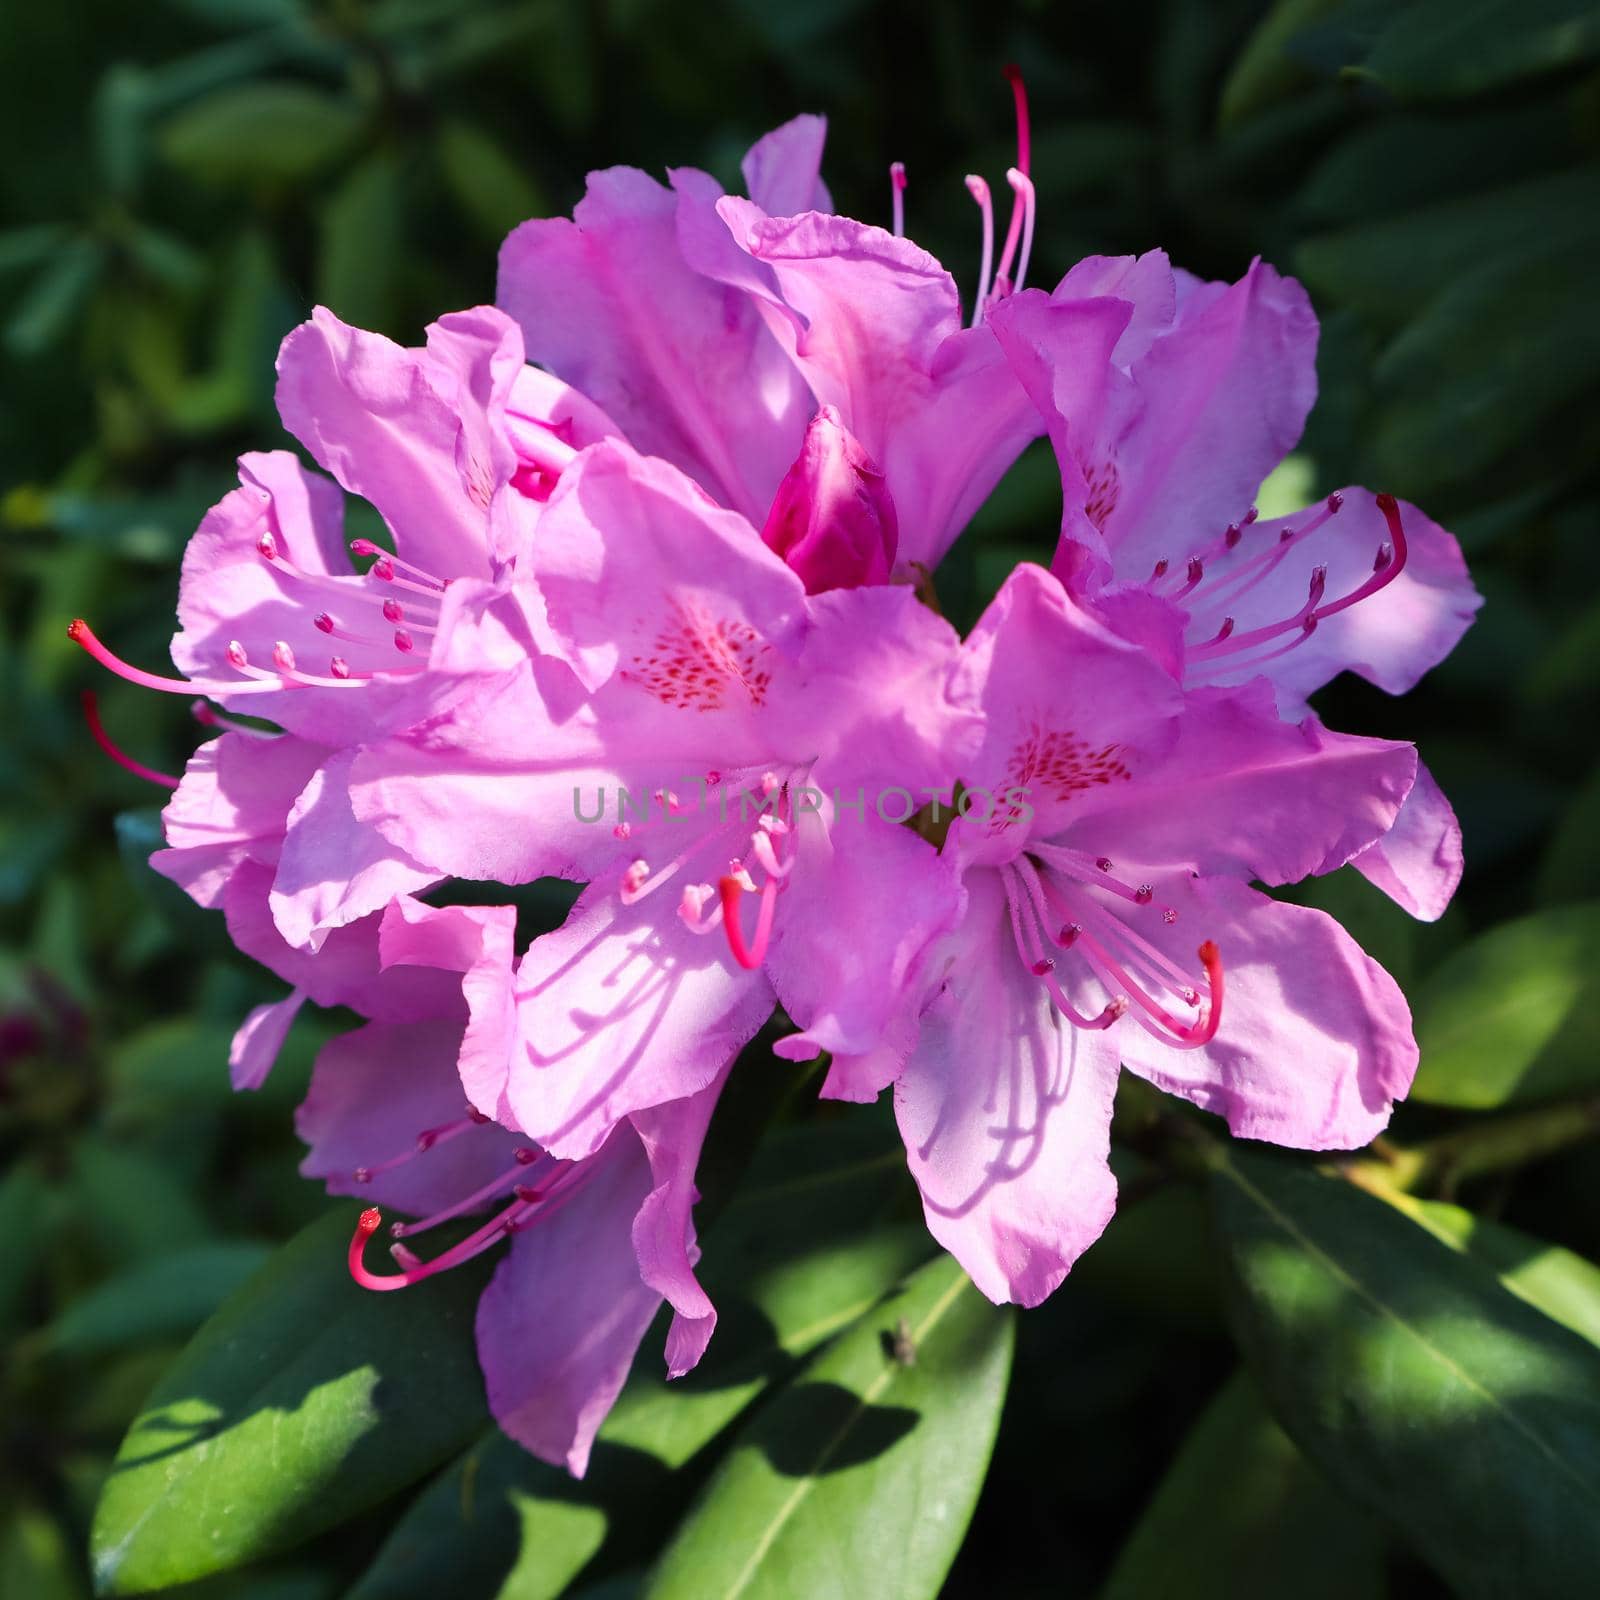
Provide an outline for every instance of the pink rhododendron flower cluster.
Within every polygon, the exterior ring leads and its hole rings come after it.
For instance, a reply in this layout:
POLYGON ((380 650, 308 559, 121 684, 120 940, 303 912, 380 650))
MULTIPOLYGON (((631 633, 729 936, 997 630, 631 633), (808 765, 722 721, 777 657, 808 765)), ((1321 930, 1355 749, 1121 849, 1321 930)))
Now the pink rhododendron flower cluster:
POLYGON ((1383 1127, 1417 1060, 1401 992, 1332 919, 1260 892, 1351 863, 1416 917, 1439 916, 1461 871, 1455 819, 1410 746, 1327 730, 1306 697, 1344 669, 1400 693, 1451 649, 1479 604, 1454 539, 1414 508, 1352 487, 1290 519, 1260 520, 1252 496, 1298 438, 1314 395, 1315 320, 1302 289, 1259 262, 1236 284, 1198 282, 1161 255, 1081 261, 1050 291, 1025 286, 1036 215, 1019 82, 1019 158, 999 256, 988 188, 976 178, 984 260, 970 316, 949 273, 903 235, 904 170, 893 169, 893 232, 835 215, 819 175, 824 123, 802 116, 761 140, 745 159, 746 199, 698 171, 594 173, 572 220, 528 221, 503 246, 498 303, 442 317, 411 350, 317 312, 280 351, 279 412, 326 477, 284 451, 243 457, 239 485, 206 516, 184 559, 172 679, 127 666, 77 622, 78 641, 122 676, 222 707, 173 794, 155 867, 225 917, 231 940, 290 986, 241 1025, 230 1062, 238 1088, 261 1084, 301 1004, 350 1007, 367 1020, 323 1049, 299 1120, 308 1174, 369 1201, 350 1251, 358 1283, 395 1290, 503 1246, 476 1325, 493 1414, 527 1448, 578 1473, 653 1315, 670 1303, 669 1372, 697 1363, 717 1318, 695 1275, 694 1168, 719 1094, 740 1051, 781 1007, 781 1058, 828 1057, 821 1095, 864 1102, 890 1089, 930 1229, 992 1299, 1037 1304, 1111 1217, 1110 1111, 1122 1069, 1224 1117, 1235 1134, 1314 1149, 1359 1147, 1383 1127), (1064 513, 1052 567, 1019 566, 965 640, 925 602, 930 573, 1020 451, 1047 435, 1060 465, 1064 513), (455 884, 523 885, 550 876, 585 885, 562 925, 519 948, 514 907, 463 903, 455 884), (341 535, 345 492, 377 509, 393 547, 341 535), (428 1258, 412 1242, 469 1214, 475 1229, 428 1258), (385 1271, 367 1259, 383 1206, 398 1212, 385 1271))

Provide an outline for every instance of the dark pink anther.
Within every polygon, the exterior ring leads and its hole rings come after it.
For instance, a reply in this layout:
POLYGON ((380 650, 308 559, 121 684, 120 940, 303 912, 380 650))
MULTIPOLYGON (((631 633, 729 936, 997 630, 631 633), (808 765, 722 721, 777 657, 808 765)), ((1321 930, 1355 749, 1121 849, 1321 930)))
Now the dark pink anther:
POLYGON ((242 644, 238 640, 233 640, 226 646, 225 657, 229 665, 241 669, 248 665, 248 656, 242 644))
POLYGON ((404 629, 397 629, 394 635, 394 644, 396 649, 405 655, 411 653, 415 647, 413 639, 409 632, 404 629))
POLYGON ((381 556, 369 570, 369 576, 385 582, 392 582, 395 577, 395 569, 392 560, 386 556, 381 556))
POLYGON ((1082 926, 1073 922, 1062 926, 1057 936, 1057 942, 1063 948, 1071 948, 1082 934, 1082 926))
POLYGON ((1138 904, 1149 904, 1153 899, 1153 886, 1144 883, 1135 891, 1134 898, 1138 904))
POLYGON ((1041 977, 1047 976, 1054 971, 1056 963, 1053 958, 1045 957, 1032 963, 1031 970, 1034 975, 1041 977))
POLYGON ((282 672, 293 672, 295 668, 295 658, 292 648, 284 641, 280 640, 275 643, 272 658, 275 666, 282 672))
POLYGON ((334 631, 335 625, 334 621, 330 614, 324 611, 317 614, 313 619, 315 627, 325 634, 330 634, 334 631))
POLYGON ((1103 856, 1096 859, 1096 865, 1099 870, 1104 873, 1110 873, 1113 867, 1113 861, 1108 857, 1103 856))
POLYGON ((399 624, 404 620, 405 614, 403 606, 391 597, 383 601, 382 614, 385 620, 392 624, 399 624))
POLYGON ((351 675, 351 670, 346 659, 341 656, 335 656, 329 659, 330 675, 337 679, 349 679, 351 675))
POLYGON ((257 541, 256 548, 261 555, 270 562, 276 560, 278 553, 276 543, 270 532, 262 535, 257 541))

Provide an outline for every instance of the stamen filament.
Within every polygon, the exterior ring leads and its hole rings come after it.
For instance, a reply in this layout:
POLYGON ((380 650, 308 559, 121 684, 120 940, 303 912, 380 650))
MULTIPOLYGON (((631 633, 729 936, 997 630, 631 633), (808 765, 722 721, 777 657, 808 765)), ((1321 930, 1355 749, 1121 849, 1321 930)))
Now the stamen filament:
POLYGON ((970 173, 965 180, 967 188, 979 206, 982 217, 982 246, 980 272, 971 326, 980 326, 989 295, 994 248, 994 218, 988 183, 980 176, 970 173))
POLYGON ((896 161, 890 165, 892 216, 892 232, 894 237, 904 237, 904 193, 907 184, 906 169, 904 163, 896 161))
POLYGON ((87 689, 82 692, 82 704, 85 720, 92 738, 102 751, 120 767, 138 777, 174 791, 179 785, 179 778, 146 766, 125 754, 111 739, 104 728, 98 708, 95 692, 87 689))

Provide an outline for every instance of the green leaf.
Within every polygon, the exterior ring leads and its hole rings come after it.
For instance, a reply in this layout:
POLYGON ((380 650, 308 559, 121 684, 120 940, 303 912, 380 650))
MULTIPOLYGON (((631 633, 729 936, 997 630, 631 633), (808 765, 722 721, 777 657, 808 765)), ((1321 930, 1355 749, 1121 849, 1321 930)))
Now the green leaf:
POLYGON ((1600 767, 1597 767, 1563 814, 1544 851, 1538 874, 1538 897, 1544 904, 1560 904, 1600 896, 1600 847, 1600 767))
POLYGON ((1487 466, 1521 443, 1590 385, 1600 356, 1600 324, 1591 314, 1593 288, 1590 255, 1563 248, 1535 257, 1494 255, 1447 286, 1391 344, 1373 371, 1378 394, 1377 461, 1387 480, 1417 494, 1444 487, 1460 478, 1462 440, 1470 440, 1476 465, 1487 466))
POLYGON ((743 1186, 709 1232, 700 1271, 719 1313, 719 1326, 701 1366, 672 1384, 658 1371, 657 1342, 647 1337, 632 1377, 598 1436, 587 1477, 578 1483, 493 1431, 424 1491, 397 1523, 376 1559, 346 1600, 406 1600, 420 1591, 488 1591, 503 1577, 502 1600, 554 1600, 614 1533, 648 1555, 688 1492, 668 1475, 698 1456, 757 1397, 824 1341, 868 1311, 933 1248, 921 1226, 873 1229, 873 1220, 905 1183, 903 1151, 886 1148, 881 1132, 855 1121, 836 1129, 791 1129, 766 1140, 743 1186))
POLYGON ((365 158, 348 173, 322 209, 317 298, 343 319, 358 326, 380 329, 389 325, 394 315, 396 273, 403 244, 406 199, 399 160, 391 153, 380 151, 365 158))
POLYGON ((482 1429, 485 1411, 472 1334, 473 1310, 489 1264, 477 1262, 395 1295, 369 1293, 349 1280, 345 1258, 355 1210, 341 1206, 293 1239, 206 1324, 158 1386, 123 1442, 95 1514, 91 1550, 98 1590, 113 1595, 144 1593, 259 1559, 335 1525, 416 1480, 482 1429))
POLYGON ((1011 1311, 987 1303, 952 1258, 941 1257, 917 1272, 904 1289, 822 1354, 744 1430, 665 1553, 645 1592, 654 1600, 761 1595, 763 1600, 858 1592, 865 1577, 874 1596, 925 1596, 936 1593, 961 1543, 987 1468, 1009 1377, 1014 1331, 1011 1311))
POLYGON ((1486 191, 1464 199, 1414 208, 1402 216, 1315 236, 1301 244, 1295 257, 1300 272, 1315 293, 1386 324, 1396 324, 1424 309, 1435 294, 1484 264, 1487 257, 1548 257, 1558 253, 1580 253, 1600 243, 1600 174, 1582 168, 1486 191))
POLYGON ((1291 1593, 1299 1600, 1342 1600, 1383 1594, 1383 1542, 1372 1522, 1329 1487, 1273 1421, 1254 1383, 1241 1371, 1224 1386, 1192 1428, 1121 1553, 1100 1600, 1149 1600, 1156 1596, 1181 1595, 1187 1600, 1278 1600, 1291 1593), (1307 1549, 1319 1553, 1314 1564, 1305 1560, 1307 1549))
POLYGON ((84 304, 105 266, 105 251, 98 241, 87 237, 77 237, 62 245, 40 270, 16 302, 4 326, 3 338, 7 347, 18 356, 35 356, 57 342, 77 321, 84 304))
POLYGON ((270 1254, 267 1246, 251 1243, 229 1243, 180 1249, 117 1275, 73 1300, 65 1311, 44 1332, 45 1343, 54 1353, 73 1356, 99 1355, 142 1343, 186 1337, 257 1271, 270 1254))
POLYGON ((515 226, 527 218, 547 215, 548 208, 538 189, 520 165, 479 126, 462 120, 449 118, 438 129, 436 151, 443 175, 458 203, 488 241, 496 244, 515 226))
POLYGON ((1231 128, 1303 88, 1312 76, 1306 66, 1285 52, 1285 44, 1306 25, 1337 9, 1342 0, 1276 0, 1236 57, 1220 94, 1219 121, 1221 128, 1231 128))
POLYGON ((75 1151, 74 1182, 90 1228, 116 1260, 123 1262, 161 1257, 177 1248, 209 1242, 214 1232, 212 1222, 189 1187, 153 1156, 133 1146, 96 1135, 82 1137, 75 1151))
POLYGON ((1427 0, 1399 10, 1378 38, 1363 70, 1400 97, 1437 98, 1470 96, 1510 84, 1519 79, 1576 67, 1600 55, 1600 14, 1591 0, 1427 0))
POLYGON ((358 106, 304 82, 268 80, 232 86, 212 92, 170 117, 161 131, 160 148, 165 159, 193 179, 220 184, 300 183, 344 156, 354 142, 364 121, 358 106))
POLYGON ((1600 1267, 1575 1253, 1449 1203, 1396 1194, 1390 1201, 1437 1237, 1485 1265, 1511 1291, 1549 1317, 1594 1344, 1600 1345, 1600 1267))
POLYGON ((1525 1103, 1600 1086, 1600 1054, 1594 1047, 1592 1019, 1600 988, 1594 953, 1600 934, 1600 900, 1548 910, 1499 926, 1453 953, 1427 978, 1414 998, 1421 1062, 1411 1097, 1432 1103, 1478 1109, 1525 1103))
POLYGON ((1307 1456, 1353 1501, 1383 1515, 1462 1596, 1568 1597, 1587 1591, 1600 1564, 1600 1359, 1594 1347, 1508 1291, 1484 1265, 1458 1253, 1375 1196, 1306 1167, 1233 1147, 1216 1158, 1211 1184, 1241 1344, 1276 1418, 1307 1456))
POLYGON ((18 1498, 0 1511, 0 1594, 20 1600, 78 1600, 87 1593, 74 1552, 58 1524, 32 1501, 18 1498))

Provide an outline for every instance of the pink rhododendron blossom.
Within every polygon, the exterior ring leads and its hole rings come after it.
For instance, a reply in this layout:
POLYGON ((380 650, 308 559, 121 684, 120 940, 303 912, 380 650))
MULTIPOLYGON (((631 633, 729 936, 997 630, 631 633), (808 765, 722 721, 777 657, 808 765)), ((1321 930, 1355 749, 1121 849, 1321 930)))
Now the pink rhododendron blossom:
MULTIPOLYGON (((1110 1219, 1115 1187, 1106 1163, 1111 1102, 1120 1065, 1225 1117, 1235 1134, 1312 1148, 1358 1147, 1380 1130, 1416 1068, 1409 1012, 1397 987, 1325 914, 1272 901, 1249 882, 1285 883, 1341 865, 1388 831, 1416 776, 1412 748, 1283 723, 1266 689, 1183 691, 1149 654, 1096 621, 1039 568, 1018 568, 965 645, 957 678, 980 699, 987 723, 982 747, 962 769, 962 786, 986 800, 952 823, 943 855, 917 870, 960 878, 965 915, 924 969, 928 987, 917 1039, 893 1084, 897 1113, 930 1228, 993 1299, 1037 1303, 1110 1219), (1025 788, 1026 804, 1003 799, 1025 788)), ((885 886, 896 899, 917 891, 903 880, 885 886)))
POLYGON ((993 1299, 1037 1303, 1111 1216, 1110 1111, 1122 1068, 1225 1118, 1234 1134, 1314 1149, 1357 1147, 1383 1127, 1417 1062, 1408 1009, 1396 986, 1331 919, 1259 891, 1352 864, 1417 916, 1438 916, 1461 869, 1454 815, 1409 745, 1332 733, 1305 700, 1345 668, 1400 693, 1454 646, 1478 602, 1453 539, 1412 507, 1352 488, 1293 518, 1262 522, 1251 497, 1298 438, 1313 397, 1316 323, 1301 289, 1257 262, 1238 284, 1204 284, 1151 255, 1079 262, 1050 293, 1025 287, 1036 219, 1026 101, 1016 78, 1019 148, 1005 233, 974 176, 983 255, 969 317, 949 272, 904 236, 904 169, 892 169, 892 230, 836 216, 820 179, 823 121, 801 116, 755 144, 743 163, 748 200, 694 170, 596 172, 573 218, 526 222, 501 251, 499 302, 441 318, 411 350, 317 312, 281 348, 278 408, 329 480, 284 451, 249 456, 185 554, 172 678, 122 663, 80 622, 73 637, 126 679, 221 704, 180 780, 116 759, 173 790, 154 867, 225 918, 231 940, 289 987, 241 1023, 228 1062, 236 1087, 260 1086, 303 1005, 352 1007, 365 1021, 324 1048, 299 1117, 308 1174, 370 1202, 350 1247, 351 1274, 381 1293, 505 1246, 476 1323, 492 1411, 510 1436, 577 1473, 663 1299, 673 1376, 698 1362, 716 1317, 695 1276, 694 1166, 733 1060, 779 1006, 794 1027, 774 1048, 787 1061, 829 1056, 824 1097, 867 1102, 889 1086, 930 1229, 993 1299), (965 641, 919 597, 923 580, 1029 440, 1048 433, 1062 471, 1064 512, 1053 570, 1019 567, 965 641), (519 886, 547 876, 584 884, 564 923, 518 949, 513 908, 452 905, 462 881, 519 886), (394 546, 342 536, 345 491, 370 502, 394 546), (479 1212, 471 1232, 424 1259, 407 1240, 479 1212), (367 1261, 386 1206, 394 1270, 367 1261))
MULTIPOLYGON (((1301 718, 1307 696, 1343 670, 1352 670, 1392 693, 1403 693, 1455 646, 1481 603, 1455 539, 1413 506, 1351 488, 1291 517, 1260 521, 1253 503, 1256 489, 1296 443, 1315 396, 1316 320, 1302 288, 1258 261, 1238 284, 1205 283, 1170 268, 1160 251, 1139 258, 1090 258, 1071 270, 1058 293, 1106 296, 1127 319, 1109 363, 1085 369, 1075 328, 1065 326, 1060 306, 1032 293, 1012 297, 990 322, 1046 420, 1063 476, 1064 511, 1055 571, 1112 626, 1158 650, 1188 686, 1270 679, 1286 717, 1301 718)), ((1376 842, 1354 864, 1415 916, 1439 917, 1460 879, 1460 835, 1452 810, 1424 769, 1391 837, 1376 842)))
MULTIPOLYGON (((803 563, 810 587, 877 581, 879 549, 908 570, 933 567, 1042 423, 986 323, 991 310, 1023 283, 1032 238, 1034 205, 1025 96, 1017 77, 1018 165, 1007 176, 1015 192, 1011 221, 996 269, 988 187, 973 177, 987 242, 970 328, 952 275, 902 233, 904 170, 894 169, 895 232, 834 215, 819 173, 825 123, 818 117, 799 117, 758 142, 743 163, 750 199, 729 196, 703 171, 674 169, 667 189, 632 167, 594 173, 572 219, 533 220, 514 230, 501 251, 498 301, 522 326, 529 354, 606 408, 636 448, 668 459, 803 563)), ((1062 322, 1088 321, 1079 337, 1096 349, 1109 308, 1066 306, 1062 322)))
POLYGON ((837 589, 814 596, 740 515, 714 506, 691 480, 668 464, 607 441, 586 451, 558 484, 517 587, 541 647, 571 668, 590 698, 560 723, 549 718, 530 676, 424 738, 399 737, 363 751, 351 777, 354 810, 404 854, 440 874, 520 883, 549 873, 590 880, 564 928, 536 941, 517 967, 468 975, 473 1014, 463 1053, 463 1079, 476 1105, 563 1155, 588 1155, 622 1115, 699 1092, 761 1025, 776 998, 825 1047, 868 1052, 899 1019, 839 938, 841 908, 855 909, 851 938, 876 940, 906 970, 955 905, 951 888, 898 907, 873 892, 880 875, 903 858, 934 857, 933 846, 900 825, 978 736, 976 715, 944 695, 957 636, 902 586, 837 589))

